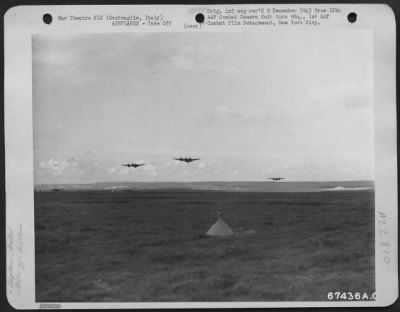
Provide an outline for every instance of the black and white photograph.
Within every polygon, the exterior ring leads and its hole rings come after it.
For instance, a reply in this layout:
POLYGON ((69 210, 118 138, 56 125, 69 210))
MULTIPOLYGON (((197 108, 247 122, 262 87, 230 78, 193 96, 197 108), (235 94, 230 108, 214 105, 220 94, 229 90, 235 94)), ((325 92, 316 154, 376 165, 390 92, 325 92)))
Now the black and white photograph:
POLYGON ((174 34, 104 34, 59 37, 37 35, 33 37, 33 89, 36 273, 37 301, 225 301, 326 300, 330 291, 374 293, 374 199, 372 71, 372 54, 365 52, 371 43, 371 36, 348 33, 269 33, 174 34))
MULTIPOLYGON (((377 68, 374 35, 371 31, 311 26, 307 28, 285 28, 267 31, 241 31, 240 27, 227 31, 136 31, 72 32, 40 31, 31 34, 33 219, 34 263, 34 301, 40 303, 231 303, 269 302, 276 303, 350 301, 374 304, 377 299, 377 263, 396 260, 385 236, 390 218, 380 202, 385 193, 377 182, 383 171, 377 159, 377 146, 387 139, 376 135, 376 125, 382 125, 376 101, 377 68)), ((203 10, 204 20, 192 20, 201 27, 212 27, 213 13, 221 19, 233 10, 203 10)), ((111 22, 133 23, 134 17, 125 22, 114 12, 104 16, 111 22)), ((343 20, 348 28, 353 23, 346 13, 343 20)), ((250 23, 247 12, 241 24, 250 23)), ((154 24, 158 17, 144 16, 154 24)), ((62 14, 53 14, 54 25, 62 14)), ((388 134, 393 125, 387 122, 388 134)))

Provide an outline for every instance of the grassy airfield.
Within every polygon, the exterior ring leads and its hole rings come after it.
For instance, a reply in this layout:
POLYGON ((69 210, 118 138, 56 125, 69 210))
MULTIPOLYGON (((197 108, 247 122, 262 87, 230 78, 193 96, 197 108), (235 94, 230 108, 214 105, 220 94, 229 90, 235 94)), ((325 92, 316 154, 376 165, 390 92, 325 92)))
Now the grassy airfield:
POLYGON ((35 192, 36 284, 36 299, 40 302, 159 301, 304 301, 327 301, 327 293, 332 291, 373 292, 375 288, 374 261, 374 191, 291 193, 201 191, 191 190, 138 190, 118 192, 102 191, 79 191, 35 192), (224 209, 224 220, 238 234, 225 238, 211 238, 204 235, 216 219, 216 209, 224 209))

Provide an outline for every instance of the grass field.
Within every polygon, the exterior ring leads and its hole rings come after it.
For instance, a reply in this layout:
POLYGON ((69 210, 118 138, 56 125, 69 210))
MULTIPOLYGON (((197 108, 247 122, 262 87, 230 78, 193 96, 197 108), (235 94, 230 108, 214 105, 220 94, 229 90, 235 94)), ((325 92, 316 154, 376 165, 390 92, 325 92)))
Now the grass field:
POLYGON ((53 301, 68 302, 91 301, 267 301, 296 300, 325 301, 329 291, 373 292, 375 288, 374 249, 374 191, 303 193, 214 192, 206 191, 167 191, 137 191, 115 192, 101 191, 35 192, 36 275, 36 299, 40 302, 53 301), (242 233, 248 230, 255 230, 254 234, 241 234, 225 238, 208 238, 203 235, 215 221, 217 208, 225 209, 224 219, 235 232, 242 233))

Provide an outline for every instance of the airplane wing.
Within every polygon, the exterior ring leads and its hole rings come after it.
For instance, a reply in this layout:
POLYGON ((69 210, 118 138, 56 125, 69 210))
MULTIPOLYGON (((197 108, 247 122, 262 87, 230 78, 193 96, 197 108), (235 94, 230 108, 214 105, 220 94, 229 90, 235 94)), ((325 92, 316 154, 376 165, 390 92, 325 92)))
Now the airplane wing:
POLYGON ((190 159, 193 161, 199 160, 201 159, 190 159))

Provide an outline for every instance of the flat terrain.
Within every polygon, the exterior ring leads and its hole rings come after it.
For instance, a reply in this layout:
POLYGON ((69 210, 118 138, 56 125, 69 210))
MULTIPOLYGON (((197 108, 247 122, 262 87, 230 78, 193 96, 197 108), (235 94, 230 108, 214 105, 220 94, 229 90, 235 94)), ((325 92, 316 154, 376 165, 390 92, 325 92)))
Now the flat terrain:
POLYGON ((164 190, 166 191, 127 191, 123 192, 95 191, 35 192, 36 272, 36 298, 38 302, 53 301, 67 302, 82 301, 258 301, 303 300, 324 301, 329 291, 373 292, 375 287, 374 262, 374 191, 357 191, 306 193, 279 193, 164 190), (216 208, 225 209, 224 219, 238 235, 227 238, 208 238, 203 235, 216 220, 216 208))

